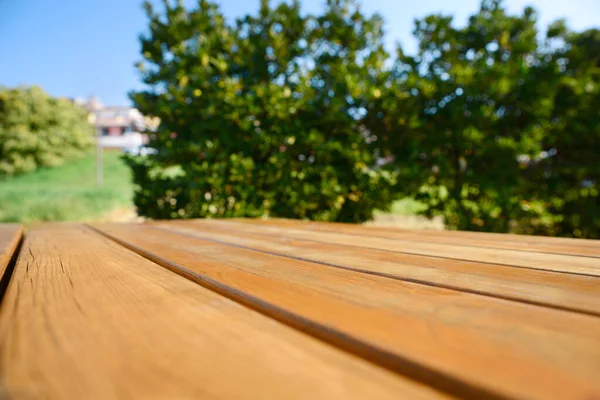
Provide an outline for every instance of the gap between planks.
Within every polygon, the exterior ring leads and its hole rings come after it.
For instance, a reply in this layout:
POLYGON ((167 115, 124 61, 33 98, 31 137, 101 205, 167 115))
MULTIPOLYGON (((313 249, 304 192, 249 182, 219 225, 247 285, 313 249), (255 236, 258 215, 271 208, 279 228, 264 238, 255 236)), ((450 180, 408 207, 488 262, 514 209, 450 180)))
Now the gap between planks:
POLYGON ((24 227, 20 224, 0 224, 0 306, 13 273, 14 269, 24 238, 24 227))
POLYGON ((4 275, 5 270, 14 254, 23 236, 24 229, 21 224, 0 224, 0 275, 4 275))

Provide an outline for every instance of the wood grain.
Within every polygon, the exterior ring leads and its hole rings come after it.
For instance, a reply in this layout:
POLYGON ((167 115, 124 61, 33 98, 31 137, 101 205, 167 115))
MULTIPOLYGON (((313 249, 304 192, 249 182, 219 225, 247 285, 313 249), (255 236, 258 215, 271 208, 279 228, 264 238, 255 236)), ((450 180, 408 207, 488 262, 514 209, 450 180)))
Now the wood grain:
POLYGON ((186 221, 154 222, 155 227, 181 233, 193 235, 200 238, 247 247, 303 260, 324 263, 333 266, 405 280, 525 302, 600 316, 600 277, 557 273, 550 271, 514 268, 499 265, 390 252, 296 239, 289 239, 280 235, 248 233, 244 231, 233 231, 225 225, 215 225, 199 224, 186 221))
POLYGON ((310 227, 310 229, 317 229, 338 231, 338 228, 347 229, 356 228, 355 231, 360 231, 360 234, 365 235, 387 232, 392 233, 402 232, 409 233, 418 233, 425 236, 436 237, 445 237, 450 236, 460 238, 482 238, 487 241, 504 242, 515 242, 555 244, 561 243, 567 245, 583 246, 588 248, 592 248, 596 247, 597 240, 593 239, 585 239, 561 237, 542 236, 502 233, 444 230, 410 229, 391 227, 330 222, 275 218, 263 219, 237 218, 233 218, 230 220, 251 223, 269 223, 283 225, 300 225, 310 227))
POLYGON ((494 249, 473 247, 468 246, 421 242, 365 236, 348 235, 344 233, 328 232, 322 231, 317 233, 309 230, 291 228, 266 225, 260 225, 229 220, 216 221, 212 220, 193 220, 194 223, 210 225, 223 224, 229 225, 230 229, 255 233, 267 233, 276 234, 287 238, 302 239, 325 243, 332 243, 341 245, 375 249, 409 254, 422 255, 460 260, 499 264, 508 266, 552 271, 595 276, 600 276, 600 259, 591 257, 583 257, 513 250, 494 249))
POLYGON ((342 223, 327 223, 315 221, 307 221, 276 219, 233 219, 236 221, 254 224, 277 226, 288 228, 306 229, 313 231, 333 232, 365 236, 434 243, 453 244, 474 247, 515 250, 556 254, 572 255, 592 257, 600 257, 600 241, 583 239, 558 238, 508 234, 496 234, 473 232, 443 231, 411 230, 392 228, 376 227, 342 223))
POLYGON ((105 234, 177 273, 288 324, 410 377, 433 385, 452 394, 465 398, 526 398, 533 399, 564 398, 582 399, 600 396, 600 318, 556 310, 457 291, 400 281, 287 258, 154 229, 150 226, 115 225, 96 226, 105 234))
POLYGON ((17 248, 23 233, 23 226, 20 224, 0 224, 0 277, 4 276, 7 267, 17 248))
POLYGON ((390 372, 288 327, 206 289, 147 260, 86 228, 72 225, 41 225, 29 230, 0 312, 0 372, 3 398, 20 399, 159 399, 174 398, 230 399, 383 398, 442 398, 438 392, 390 372))

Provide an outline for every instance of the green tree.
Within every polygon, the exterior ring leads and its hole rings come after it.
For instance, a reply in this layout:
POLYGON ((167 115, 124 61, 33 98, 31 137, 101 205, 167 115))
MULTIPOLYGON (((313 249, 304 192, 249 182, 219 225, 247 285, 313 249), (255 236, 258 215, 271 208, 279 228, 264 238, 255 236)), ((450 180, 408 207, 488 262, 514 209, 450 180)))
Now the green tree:
POLYGON ((543 144, 546 150, 533 168, 538 184, 528 189, 546 202, 550 223, 545 224, 537 224, 530 227, 530 232, 566 236, 593 238, 600 238, 600 119, 597 114, 600 107, 600 30, 593 29, 578 33, 568 31, 562 22, 553 25, 550 30, 550 36, 557 41, 552 57, 556 75, 552 111, 543 144))
POLYGON ((308 42, 310 58, 315 64, 308 74, 308 111, 303 118, 306 127, 314 134, 318 132, 317 147, 313 144, 311 149, 321 166, 321 174, 326 173, 330 178, 323 181, 331 183, 328 189, 329 198, 344 200, 336 220, 359 222, 371 218, 373 208, 386 209, 394 195, 393 190, 396 175, 374 167, 379 154, 374 145, 380 133, 377 121, 380 110, 377 105, 385 83, 384 65, 389 56, 384 49, 383 21, 380 15, 364 16, 357 1, 330 0, 326 2, 325 13, 312 19, 308 42))
POLYGON ((527 7, 521 15, 509 15, 499 1, 484 0, 479 11, 469 18, 467 26, 454 27, 451 17, 433 15, 416 22, 414 34, 420 44, 416 56, 407 56, 398 48, 398 60, 391 75, 390 90, 385 94, 399 100, 385 105, 389 128, 383 149, 393 153, 400 173, 400 191, 421 201, 426 205, 426 216, 443 215, 449 228, 505 232, 511 229, 511 222, 537 218, 544 207, 528 197, 526 190, 529 177, 522 159, 535 159, 543 150, 543 142, 552 110, 553 71, 542 43, 537 38, 536 15, 533 9, 527 7))
POLYGON ((0 88, 0 178, 31 171, 38 167, 48 167, 60 165, 68 160, 82 155, 89 151, 93 144, 94 128, 87 122, 87 112, 66 99, 54 98, 45 93, 41 88, 33 86, 10 89, 6 88, 0 88))
POLYGON ((157 13, 148 2, 146 8, 150 20, 149 33, 142 38, 142 79, 150 88, 131 95, 136 105, 144 114, 160 117, 161 122, 149 145, 159 150, 155 156, 129 158, 138 186, 135 201, 140 214, 154 218, 253 216, 272 216, 358 222, 371 218, 373 209, 387 207, 392 199, 393 174, 377 169, 364 119, 356 110, 373 94, 373 67, 385 57, 381 45, 381 30, 376 18, 366 18, 352 1, 329 1, 324 16, 302 15, 298 2, 278 4, 275 8, 263 0, 257 16, 245 16, 229 26, 214 3, 203 0, 191 11, 181 5, 165 2, 165 12, 157 13))

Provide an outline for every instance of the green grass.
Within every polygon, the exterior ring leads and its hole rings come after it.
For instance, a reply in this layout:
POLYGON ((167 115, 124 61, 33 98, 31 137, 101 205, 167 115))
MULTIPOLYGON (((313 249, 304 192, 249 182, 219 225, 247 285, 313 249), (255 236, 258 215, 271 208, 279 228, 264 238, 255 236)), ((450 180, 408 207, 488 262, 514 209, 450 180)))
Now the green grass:
POLYGON ((398 200, 393 203, 389 212, 379 211, 374 212, 377 215, 386 215, 411 216, 417 215, 421 211, 427 207, 425 205, 413 199, 409 198, 403 198, 405 199, 398 200))
MULTIPOLYGON (((95 160, 93 154, 59 167, 43 169, 5 180, 0 180, 0 222, 19 222, 28 223, 40 221, 87 221, 100 218, 111 210, 132 207, 133 188, 130 171, 121 159, 119 152, 104 152, 104 178, 103 187, 99 189, 95 187, 95 160)), ((389 212, 376 211, 375 215, 412 216, 424 208, 422 204, 410 198, 395 201, 389 212)))
POLYGON ((94 154, 59 167, 42 169, 26 174, 0 181, 0 222, 20 222, 29 223, 39 221, 83 221, 98 218, 110 210, 132 206, 133 188, 129 169, 120 158, 120 152, 105 152, 103 155, 104 179, 102 188, 95 188, 95 162, 94 154))

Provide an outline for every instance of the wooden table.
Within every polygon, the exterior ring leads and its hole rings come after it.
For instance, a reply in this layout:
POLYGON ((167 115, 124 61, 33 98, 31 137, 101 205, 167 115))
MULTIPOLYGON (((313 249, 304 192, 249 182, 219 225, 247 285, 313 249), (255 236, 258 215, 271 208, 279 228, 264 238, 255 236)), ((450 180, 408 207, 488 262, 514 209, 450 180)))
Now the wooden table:
POLYGON ((282 220, 197 220, 125 224, 40 224, 23 231, 21 225, 0 225, 0 259, 2 303, 0 309, 0 397, 11 399, 178 399, 182 398, 233 399, 428 399, 447 398, 600 399, 600 241, 457 232, 416 231, 282 220))

